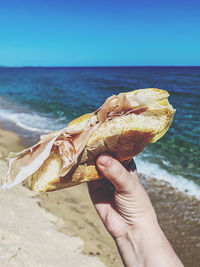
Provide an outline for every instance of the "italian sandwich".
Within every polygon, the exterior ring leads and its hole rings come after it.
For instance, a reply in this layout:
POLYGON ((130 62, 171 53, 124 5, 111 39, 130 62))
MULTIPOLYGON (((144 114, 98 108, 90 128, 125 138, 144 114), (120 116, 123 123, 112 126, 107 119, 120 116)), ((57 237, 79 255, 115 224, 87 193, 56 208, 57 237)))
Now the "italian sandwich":
POLYGON ((98 155, 103 152, 108 152, 121 161, 130 159, 142 151, 147 143, 154 143, 166 133, 172 122, 175 111, 168 101, 169 96, 168 91, 152 88, 141 89, 126 93, 122 93, 109 97, 99 109, 92 113, 83 115, 69 123, 67 127, 57 132, 42 136, 39 142, 35 145, 18 153, 9 153, 9 170, 1 185, 1 190, 6 190, 23 181, 28 188, 37 192, 43 192, 56 190, 76 185, 88 181, 99 179, 100 175, 95 165, 95 160, 98 155))

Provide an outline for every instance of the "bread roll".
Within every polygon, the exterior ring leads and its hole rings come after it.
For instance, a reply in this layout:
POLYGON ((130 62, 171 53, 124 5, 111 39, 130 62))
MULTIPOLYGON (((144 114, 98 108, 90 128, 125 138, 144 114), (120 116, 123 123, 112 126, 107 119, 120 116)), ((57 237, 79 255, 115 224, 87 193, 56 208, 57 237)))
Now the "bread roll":
POLYGON ((169 103, 168 100, 169 95, 167 91, 152 88, 141 89, 126 93, 122 93, 117 96, 113 96, 107 99, 105 103, 94 113, 86 114, 74 120, 64 130, 41 137, 41 141, 31 148, 27 149, 16 155, 11 154, 10 167, 9 171, 2 188, 7 189, 20 182, 24 181, 27 187, 32 190, 39 192, 43 192, 56 190, 76 185, 88 181, 94 180, 100 177, 95 165, 95 160, 98 155, 103 152, 108 152, 121 161, 130 159, 134 156, 142 151, 146 144, 155 142, 164 135, 171 125, 175 111, 169 103))

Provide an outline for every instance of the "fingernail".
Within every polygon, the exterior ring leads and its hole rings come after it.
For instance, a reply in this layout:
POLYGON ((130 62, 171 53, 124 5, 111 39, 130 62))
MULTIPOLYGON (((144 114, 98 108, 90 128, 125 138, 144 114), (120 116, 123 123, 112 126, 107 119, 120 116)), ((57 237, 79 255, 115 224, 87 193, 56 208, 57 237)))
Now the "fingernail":
POLYGON ((97 163, 101 165, 102 166, 106 167, 110 164, 111 160, 112 159, 108 156, 106 155, 102 155, 97 159, 97 163))

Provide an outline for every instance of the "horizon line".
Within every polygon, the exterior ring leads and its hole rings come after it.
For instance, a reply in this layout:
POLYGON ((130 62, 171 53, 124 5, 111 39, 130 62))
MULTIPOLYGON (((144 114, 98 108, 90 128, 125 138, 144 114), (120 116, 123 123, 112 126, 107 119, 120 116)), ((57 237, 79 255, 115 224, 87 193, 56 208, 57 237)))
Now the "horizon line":
POLYGON ((96 66, 39 66, 41 65, 35 66, 30 66, 32 65, 24 66, 12 66, 0 65, 0 68, 128 68, 151 67, 200 67, 200 65, 118 65, 102 66, 104 65, 96 66))

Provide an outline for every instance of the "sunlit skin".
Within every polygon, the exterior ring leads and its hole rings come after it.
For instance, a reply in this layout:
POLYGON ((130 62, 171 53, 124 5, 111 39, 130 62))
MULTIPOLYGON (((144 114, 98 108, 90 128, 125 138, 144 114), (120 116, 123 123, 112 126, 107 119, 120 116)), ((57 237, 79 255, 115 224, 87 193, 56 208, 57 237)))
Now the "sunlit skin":
POLYGON ((88 183, 88 187, 91 199, 99 215, 107 230, 113 238, 117 246, 123 262, 125 266, 132 266, 165 267, 169 266, 174 267, 183 266, 161 229, 158 223, 155 212, 148 195, 139 180, 137 174, 134 162, 127 162, 123 165, 109 155, 103 153, 97 160, 97 166, 99 170, 104 178, 96 181, 92 181, 88 183))

